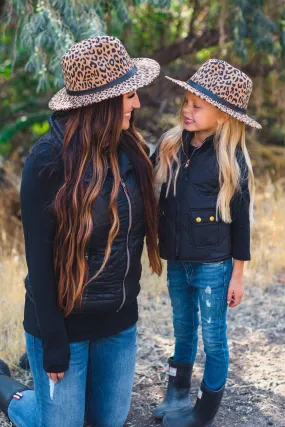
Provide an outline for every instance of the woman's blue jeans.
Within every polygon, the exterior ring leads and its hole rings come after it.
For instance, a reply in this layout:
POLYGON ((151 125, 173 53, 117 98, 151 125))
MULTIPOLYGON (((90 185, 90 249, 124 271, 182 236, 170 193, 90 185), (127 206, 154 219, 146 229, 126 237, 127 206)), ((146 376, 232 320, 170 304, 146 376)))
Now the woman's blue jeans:
POLYGON ((26 333, 26 341, 28 356, 34 381, 34 390, 23 391, 23 397, 19 400, 12 399, 8 409, 8 416, 15 425, 19 427, 82 427, 85 419, 94 427, 122 427, 127 417, 130 405, 135 366, 137 333, 136 325, 114 336, 88 341, 70 343, 71 356, 69 369, 57 384, 51 382, 42 367, 43 353, 41 340, 26 333))
POLYGON ((202 328, 202 334, 206 359, 204 373, 204 382, 206 387, 213 391, 219 390, 226 382, 229 363, 229 354, 226 331, 227 327, 226 319, 227 313, 227 296, 229 283, 232 272, 232 258, 221 262, 213 263, 191 263, 179 261, 169 261, 167 274, 168 278, 168 286, 173 312, 173 320, 175 340, 175 349, 174 360, 184 363, 194 363, 197 352, 199 318, 198 314, 200 309, 202 328))

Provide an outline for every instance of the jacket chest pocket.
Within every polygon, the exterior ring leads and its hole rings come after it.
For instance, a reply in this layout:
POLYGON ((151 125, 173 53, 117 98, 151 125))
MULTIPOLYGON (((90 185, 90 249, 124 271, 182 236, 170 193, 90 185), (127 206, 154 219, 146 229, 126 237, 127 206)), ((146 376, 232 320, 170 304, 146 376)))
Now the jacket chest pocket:
POLYGON ((220 244, 220 223, 216 219, 216 209, 191 209, 190 212, 190 239, 192 240, 192 244, 197 247, 210 247, 215 246, 220 244))

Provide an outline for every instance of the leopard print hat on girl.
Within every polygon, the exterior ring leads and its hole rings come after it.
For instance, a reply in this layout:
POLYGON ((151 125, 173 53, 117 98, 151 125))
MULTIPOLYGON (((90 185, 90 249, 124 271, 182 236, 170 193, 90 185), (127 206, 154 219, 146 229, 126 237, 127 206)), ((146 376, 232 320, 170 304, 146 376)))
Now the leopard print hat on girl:
POLYGON ((110 98, 116 97, 132 91, 149 84, 159 75, 160 67, 156 61, 146 58, 131 59, 121 42, 117 38, 108 36, 97 36, 80 42, 71 47, 62 57, 61 61, 65 84, 65 87, 55 94, 49 103, 49 107, 53 110, 66 110, 78 108, 110 98))
POLYGON ((247 115, 247 107, 252 89, 252 80, 244 73, 223 60, 212 59, 205 62, 187 82, 181 81, 165 76, 170 80, 208 102, 212 104, 219 109, 254 128, 261 129, 261 125, 247 115))

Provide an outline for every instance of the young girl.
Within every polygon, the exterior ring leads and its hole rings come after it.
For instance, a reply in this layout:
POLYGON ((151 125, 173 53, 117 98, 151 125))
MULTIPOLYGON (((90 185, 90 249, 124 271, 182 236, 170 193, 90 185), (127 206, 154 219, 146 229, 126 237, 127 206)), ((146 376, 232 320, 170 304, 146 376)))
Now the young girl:
POLYGON ((156 165, 156 179, 162 186, 160 198, 159 235, 161 257, 168 261, 168 287, 172 305, 175 340, 175 356, 169 359, 169 383, 164 401, 154 412, 154 417, 163 419, 163 425, 169 427, 200 427, 211 426, 221 402, 228 373, 229 357, 226 332, 226 321, 227 307, 235 307, 241 302, 243 295, 243 274, 244 262, 250 260, 250 219, 253 215, 254 181, 252 168, 245 142, 245 123, 256 128, 262 127, 245 114, 253 84, 248 76, 224 61, 214 59, 208 61, 186 82, 170 79, 187 90, 181 108, 181 124, 164 135, 157 154, 156 165), (202 331, 206 360, 203 380, 194 409, 190 409, 189 395, 193 365, 196 357, 199 325, 198 313, 200 307, 202 331))

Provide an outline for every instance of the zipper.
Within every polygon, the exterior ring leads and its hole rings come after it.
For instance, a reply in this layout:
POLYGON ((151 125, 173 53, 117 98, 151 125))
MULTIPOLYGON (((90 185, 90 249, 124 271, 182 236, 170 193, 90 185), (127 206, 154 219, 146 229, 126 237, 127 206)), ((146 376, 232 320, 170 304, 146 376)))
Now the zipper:
POLYGON ((180 205, 178 202, 177 206, 176 221, 176 230, 175 234, 176 238, 176 246, 175 250, 176 258, 180 257, 179 256, 179 244, 180 238, 179 234, 180 228, 180 223, 179 219, 180 213, 180 205))
POLYGON ((130 263, 129 241, 129 234, 131 229, 132 221, 132 211, 131 202, 126 185, 122 178, 121 179, 121 184, 128 202, 129 210, 129 223, 126 241, 127 259, 127 265, 123 282, 123 300, 121 305, 117 311, 117 312, 120 311, 124 304, 125 304, 126 298, 125 280, 129 271, 130 263))
MULTIPOLYGON (((190 158, 188 158, 184 167, 184 169, 187 169, 189 166, 190 162, 192 158, 195 153, 200 147, 199 148, 195 148, 191 154, 190 158)), ((188 169, 185 173, 184 181, 188 181, 188 169)))
MULTIPOLYGON (((179 257, 179 253, 180 233, 180 205, 179 201, 177 205, 176 222, 176 230, 175 234, 176 238, 175 252, 177 260, 179 257)), ((190 158, 187 156, 185 152, 182 143, 182 150, 187 159, 187 160, 184 166, 184 169, 187 169, 194 154, 198 149, 199 148, 195 148, 191 154, 190 158)), ((188 170, 185 172, 184 181, 188 181, 188 170)), ((183 179, 182 175, 181 178, 182 179, 183 179)))
MULTIPOLYGON (((195 147, 195 148, 192 153, 190 157, 190 159, 185 152, 183 144, 183 142, 181 146, 184 154, 187 159, 187 161, 185 163, 184 168, 188 169, 191 160, 195 152, 199 150, 204 144, 209 137, 207 137, 202 143, 199 147, 195 147)), ((189 180, 188 179, 188 170, 185 177, 185 181, 189 180)))
MULTIPOLYGON (((176 230, 175 234, 176 238, 176 249, 175 247, 176 259, 180 258, 179 257, 179 249, 180 237, 179 233, 180 227, 180 205, 179 201, 177 205, 176 224, 176 230)), ((188 181, 188 168, 190 164, 190 162, 193 156, 204 144, 208 137, 207 137, 199 147, 195 147, 189 158, 187 155, 184 149, 183 142, 181 146, 184 154, 187 159, 187 160, 184 165, 184 169, 187 169, 185 172, 184 181, 186 182, 188 181)), ((180 179, 183 179, 182 175, 180 179)))

